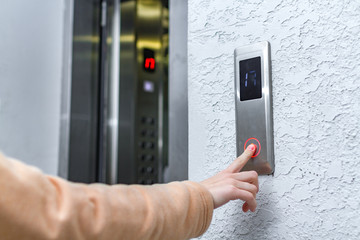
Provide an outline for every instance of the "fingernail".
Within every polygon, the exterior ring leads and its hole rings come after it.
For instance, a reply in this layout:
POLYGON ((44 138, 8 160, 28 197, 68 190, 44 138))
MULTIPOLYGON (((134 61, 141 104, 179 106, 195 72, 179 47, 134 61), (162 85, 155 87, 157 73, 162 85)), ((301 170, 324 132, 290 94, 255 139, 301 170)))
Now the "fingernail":
POLYGON ((251 151, 253 151, 257 148, 256 147, 254 144, 250 144, 247 149, 251 151))

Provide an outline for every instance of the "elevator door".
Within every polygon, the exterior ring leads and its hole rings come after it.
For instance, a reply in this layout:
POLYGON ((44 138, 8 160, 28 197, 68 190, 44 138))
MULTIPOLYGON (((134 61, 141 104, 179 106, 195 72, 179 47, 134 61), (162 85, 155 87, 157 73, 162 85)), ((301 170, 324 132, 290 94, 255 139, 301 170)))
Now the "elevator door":
POLYGON ((163 170, 167 164, 168 134, 168 6, 167 1, 154 0, 121 1, 99 0, 80 0, 74 2, 74 22, 70 121, 68 161, 67 165, 68 171, 67 177, 71 180, 81 182, 128 183, 151 184, 163 181, 163 170))

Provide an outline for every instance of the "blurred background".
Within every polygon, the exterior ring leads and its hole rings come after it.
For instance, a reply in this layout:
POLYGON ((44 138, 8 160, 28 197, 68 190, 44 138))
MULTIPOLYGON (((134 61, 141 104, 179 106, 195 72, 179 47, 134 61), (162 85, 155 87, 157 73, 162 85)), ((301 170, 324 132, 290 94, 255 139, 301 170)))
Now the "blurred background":
POLYGON ((0 27, 0 149, 5 154, 41 168, 47 174, 58 175, 76 182, 131 183, 147 184, 187 179, 188 144, 187 139, 187 1, 173 0, 130 0, 126 1, 114 0, 33 0, 28 0, 1 1, 0 18, 5 24, 0 27))

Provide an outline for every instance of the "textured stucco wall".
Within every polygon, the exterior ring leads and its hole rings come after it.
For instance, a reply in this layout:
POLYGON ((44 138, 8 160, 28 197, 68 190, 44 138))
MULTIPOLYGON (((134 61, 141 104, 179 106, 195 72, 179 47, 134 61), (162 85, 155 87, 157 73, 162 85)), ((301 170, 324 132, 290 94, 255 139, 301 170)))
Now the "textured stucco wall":
POLYGON ((201 239, 360 239, 360 58, 360 1, 341 0, 317 1, 298 1, 276 0, 271 1, 201 0, 189 2, 188 62, 189 84, 189 177, 193 180, 200 180, 212 175, 231 162, 235 157, 235 133, 233 48, 258 41, 269 40, 272 50, 274 133, 276 167, 274 176, 261 176, 258 198, 258 210, 254 213, 241 213, 241 202, 233 202, 215 211, 213 222, 209 230, 201 239))

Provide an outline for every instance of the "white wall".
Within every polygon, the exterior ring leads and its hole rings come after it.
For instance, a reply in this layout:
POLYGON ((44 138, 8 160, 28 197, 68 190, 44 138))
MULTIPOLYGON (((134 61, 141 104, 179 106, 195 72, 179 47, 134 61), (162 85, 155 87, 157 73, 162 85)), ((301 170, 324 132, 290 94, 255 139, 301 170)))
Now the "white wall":
POLYGON ((216 173, 235 158, 234 70, 233 55, 234 48, 258 41, 269 40, 272 50, 274 133, 276 167, 274 176, 261 176, 258 198, 258 210, 254 213, 241 213, 241 202, 235 201, 215 211, 212 226, 201 239, 359 239, 360 233, 360 139, 360 2, 348 0, 340 1, 297 1, 283 0, 261 1, 209 0, 207 1, 190 1, 188 6, 189 22, 188 43, 189 93, 189 177, 193 180, 201 180, 216 173))
POLYGON ((60 110, 63 39, 64 5, 64 0, 51 1, 47 0, 33 0, 29 1, 19 0, 1 1, 0 14, 0 31, 1 35, 0 40, 0 150, 7 155, 37 166, 47 173, 56 175, 57 171, 60 122, 60 110))

